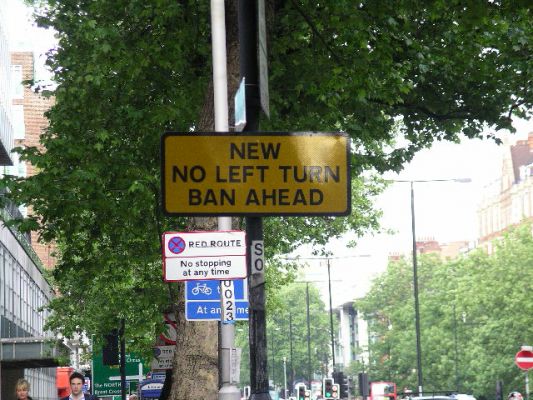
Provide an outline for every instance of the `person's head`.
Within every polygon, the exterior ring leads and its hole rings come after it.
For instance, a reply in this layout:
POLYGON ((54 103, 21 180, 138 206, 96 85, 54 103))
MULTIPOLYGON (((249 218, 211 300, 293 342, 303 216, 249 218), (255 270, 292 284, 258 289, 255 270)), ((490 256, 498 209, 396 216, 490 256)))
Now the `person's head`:
POLYGON ((23 378, 19 378, 21 379, 18 379, 15 386, 16 398, 20 400, 27 400, 28 398, 28 394, 30 389, 30 385, 28 381, 23 378))
POLYGON ((514 391, 509 394, 507 399, 510 400, 522 400, 523 398, 521 394, 521 393, 514 391))
POLYGON ((70 384, 71 394, 78 396, 82 393, 84 381, 84 375, 78 372, 74 372, 70 375, 69 380, 70 384))
POLYGON ((135 394, 130 394, 129 396, 129 400, 138 400, 138 396, 135 394))

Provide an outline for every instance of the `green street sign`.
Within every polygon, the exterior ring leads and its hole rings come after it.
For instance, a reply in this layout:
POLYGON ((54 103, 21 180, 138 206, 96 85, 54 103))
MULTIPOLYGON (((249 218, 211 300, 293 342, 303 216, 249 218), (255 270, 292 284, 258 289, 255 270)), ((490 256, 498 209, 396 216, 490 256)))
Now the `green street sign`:
MULTIPOLYGON (((102 355, 100 351, 93 355, 92 363, 93 389, 93 394, 103 397, 113 396, 121 394, 121 383, 120 368, 118 365, 114 366, 109 366, 103 365, 102 355)), ((128 391, 137 386, 136 382, 143 380, 146 375, 149 371, 149 364, 133 353, 126 353, 126 379, 127 383, 126 387, 128 391)))

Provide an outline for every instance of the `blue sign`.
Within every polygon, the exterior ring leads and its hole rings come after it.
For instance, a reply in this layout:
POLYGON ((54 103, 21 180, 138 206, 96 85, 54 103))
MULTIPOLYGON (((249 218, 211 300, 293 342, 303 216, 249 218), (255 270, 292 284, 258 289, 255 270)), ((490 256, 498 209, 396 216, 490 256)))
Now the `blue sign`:
POLYGON ((140 385, 140 389, 141 399, 157 399, 160 397, 164 383, 164 381, 153 379, 143 381, 140 385))
MULTIPOLYGON (((220 287, 220 281, 216 280, 199 280, 195 281, 185 281, 186 316, 186 320, 206 321, 209 320, 221 320, 220 287)), ((248 320, 248 293, 246 279, 241 280, 233 280, 234 284, 234 288, 236 309, 236 320, 248 320)))
MULTIPOLYGON (((220 280, 196 280, 194 281, 186 281, 186 301, 201 301, 208 300, 220 302, 220 280)), ((240 279, 232 281, 234 284, 235 300, 246 300, 248 297, 247 289, 247 285, 245 285, 245 280, 240 279)))
MULTIPOLYGON (((186 302, 186 320, 195 320, 199 321, 206 320, 221 320, 221 307, 220 302, 206 301, 200 301, 196 302, 186 302)), ((236 320, 248 320, 248 301, 236 301, 236 320)))
POLYGON ((166 373, 162 372, 164 373, 157 372, 153 372, 151 375, 151 379, 155 380, 159 380, 164 382, 166 378, 166 373))
POLYGON ((235 131, 239 132, 243 130, 247 123, 246 118, 246 112, 245 78, 242 78, 241 82, 237 91, 235 95, 234 102, 235 108, 234 106, 235 114, 235 131))

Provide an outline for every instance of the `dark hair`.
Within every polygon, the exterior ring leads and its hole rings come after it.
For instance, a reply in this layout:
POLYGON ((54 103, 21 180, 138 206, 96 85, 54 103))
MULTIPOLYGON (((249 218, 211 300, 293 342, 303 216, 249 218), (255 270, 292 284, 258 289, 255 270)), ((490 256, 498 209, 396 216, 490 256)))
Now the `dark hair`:
POLYGON ((79 372, 76 371, 72 373, 69 378, 69 382, 76 378, 81 379, 81 380, 83 383, 85 379, 84 375, 79 372))

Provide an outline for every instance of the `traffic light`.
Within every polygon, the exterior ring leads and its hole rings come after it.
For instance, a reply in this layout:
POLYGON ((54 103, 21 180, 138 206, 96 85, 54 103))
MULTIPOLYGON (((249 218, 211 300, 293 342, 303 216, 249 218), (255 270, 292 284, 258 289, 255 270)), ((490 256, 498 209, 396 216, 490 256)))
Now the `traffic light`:
POLYGON ((298 400, 306 400, 306 387, 304 384, 300 384, 297 389, 297 396, 298 400))
POLYGON ((325 399, 329 399, 333 398, 333 390, 334 380, 331 378, 324 378, 323 383, 323 396, 325 399))
POLYGON ((311 390, 305 390, 305 400, 311 400, 311 390))
POLYGON ((359 390, 359 394, 364 398, 368 397, 369 395, 369 391, 368 374, 366 373, 359 373, 358 376, 359 390))
POLYGON ((119 365, 119 348, 118 341, 119 337, 118 330, 114 329, 108 334, 104 335, 104 345, 102 353, 103 365, 109 366, 114 365, 119 365))
POLYGON ((332 387, 332 399, 339 399, 340 392, 339 391, 339 385, 337 384, 333 384, 332 387))
POLYGON ((348 398, 349 388, 348 378, 345 376, 343 372, 339 372, 338 377, 338 381, 336 381, 339 385, 339 389, 340 397, 341 399, 348 398))

